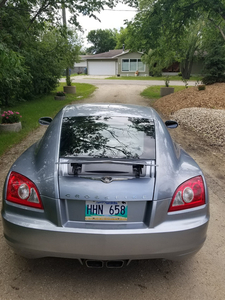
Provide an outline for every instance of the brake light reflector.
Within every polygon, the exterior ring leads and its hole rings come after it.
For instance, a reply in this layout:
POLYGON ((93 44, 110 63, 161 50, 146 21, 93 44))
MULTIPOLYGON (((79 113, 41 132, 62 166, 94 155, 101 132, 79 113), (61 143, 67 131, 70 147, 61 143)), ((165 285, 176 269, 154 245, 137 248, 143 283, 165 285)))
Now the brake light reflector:
POLYGON ((173 196, 168 212, 176 211, 195 207, 206 204, 205 203, 205 193, 204 184, 203 180, 201 176, 197 176, 185 182, 178 187, 173 196))
POLYGON ((6 198, 8 201, 27 206, 36 208, 43 209, 43 206, 41 200, 40 195, 36 186, 33 182, 26 177, 20 174, 12 171, 9 177, 7 188, 6 198))

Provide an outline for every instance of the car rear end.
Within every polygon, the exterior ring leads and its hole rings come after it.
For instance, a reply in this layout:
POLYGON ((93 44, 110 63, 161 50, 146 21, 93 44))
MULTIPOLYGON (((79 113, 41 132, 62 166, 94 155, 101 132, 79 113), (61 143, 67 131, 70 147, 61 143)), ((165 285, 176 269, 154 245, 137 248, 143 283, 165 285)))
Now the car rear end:
MULTIPOLYGON (((162 126, 159 120, 152 117, 148 119, 144 116, 132 118, 128 116, 124 119, 111 111, 110 115, 96 116, 83 116, 75 119, 67 113, 62 116, 62 126, 57 157, 51 175, 32 180, 31 171, 28 177, 20 175, 18 166, 7 176, 3 197, 3 207, 2 212, 5 236, 7 241, 19 254, 29 257, 43 257, 47 256, 75 258, 81 261, 88 260, 89 265, 101 265, 101 261, 108 261, 108 265, 113 267, 114 263, 138 259, 164 258, 177 259, 194 254, 201 248, 205 240, 209 216, 208 205, 208 194, 205 180, 201 172, 192 161, 187 161, 185 153, 174 154, 171 146, 162 145, 156 129, 162 126), (11 199, 12 189, 15 195, 19 195, 19 199, 11 199), (192 168, 191 172, 187 175, 187 167, 192 168), (158 148, 163 148, 159 153, 158 148)), ((29 153, 32 158, 36 150, 34 146, 29 153)), ((45 167, 39 163, 41 169, 45 167)))

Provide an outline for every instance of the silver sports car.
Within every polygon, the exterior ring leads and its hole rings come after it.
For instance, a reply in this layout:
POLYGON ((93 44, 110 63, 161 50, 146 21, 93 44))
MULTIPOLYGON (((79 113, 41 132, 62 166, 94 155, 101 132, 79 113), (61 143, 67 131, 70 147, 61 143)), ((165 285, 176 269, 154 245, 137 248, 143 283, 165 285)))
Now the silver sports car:
POLYGON ((172 140, 167 128, 177 128, 177 123, 173 121, 164 122, 152 108, 130 105, 98 104, 87 104, 83 105, 69 105, 62 109, 53 120, 48 117, 41 118, 38 123, 49 125, 42 139, 24 152, 11 167, 4 184, 2 216, 6 241, 20 255, 31 258, 54 257, 75 258, 91 267, 101 267, 104 263, 109 267, 120 267, 132 260, 162 258, 174 260, 186 257, 195 253, 202 247, 205 240, 209 218, 209 198, 206 182, 201 170, 194 160, 172 140))

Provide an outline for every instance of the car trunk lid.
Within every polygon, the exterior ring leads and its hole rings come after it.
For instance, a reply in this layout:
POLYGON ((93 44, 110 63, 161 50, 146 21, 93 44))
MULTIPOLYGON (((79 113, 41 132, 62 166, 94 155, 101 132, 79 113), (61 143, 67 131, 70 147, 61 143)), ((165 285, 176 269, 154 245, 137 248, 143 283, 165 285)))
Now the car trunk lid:
POLYGON ((74 224, 74 222, 103 221, 116 221, 125 222, 130 224, 134 222, 139 226, 143 226, 147 219, 149 219, 151 202, 153 198, 155 181, 155 160, 143 161, 132 161, 126 162, 119 160, 104 161, 98 160, 92 162, 88 161, 72 159, 60 159, 59 170, 59 191, 62 208, 65 212, 65 224, 74 224))

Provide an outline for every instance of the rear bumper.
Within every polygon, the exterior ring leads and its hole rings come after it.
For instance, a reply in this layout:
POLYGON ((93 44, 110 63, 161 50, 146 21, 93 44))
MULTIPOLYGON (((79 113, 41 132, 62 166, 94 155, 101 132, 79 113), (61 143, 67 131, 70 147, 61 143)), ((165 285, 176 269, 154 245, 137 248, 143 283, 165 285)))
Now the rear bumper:
POLYGON ((178 221, 170 222, 165 222, 161 225, 151 228, 112 230, 83 229, 59 227, 47 222, 33 223, 26 223, 30 220, 24 220, 23 226, 17 222, 16 218, 11 215, 3 214, 3 219, 4 233, 7 243, 19 254, 29 258, 52 257, 59 257, 81 259, 110 260, 126 259, 130 260, 143 259, 164 258, 174 260, 180 259, 194 254, 202 247, 206 238, 206 234, 208 225, 208 218, 202 216, 193 220, 192 224, 178 221))

